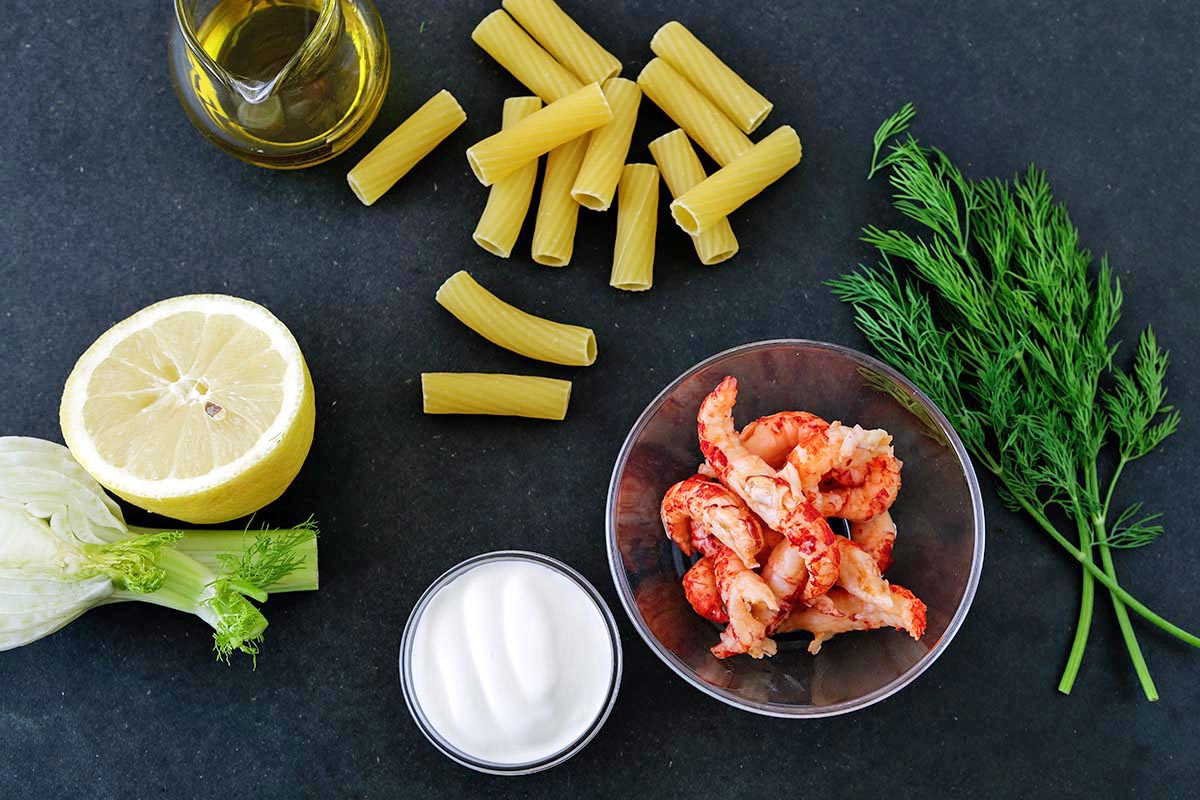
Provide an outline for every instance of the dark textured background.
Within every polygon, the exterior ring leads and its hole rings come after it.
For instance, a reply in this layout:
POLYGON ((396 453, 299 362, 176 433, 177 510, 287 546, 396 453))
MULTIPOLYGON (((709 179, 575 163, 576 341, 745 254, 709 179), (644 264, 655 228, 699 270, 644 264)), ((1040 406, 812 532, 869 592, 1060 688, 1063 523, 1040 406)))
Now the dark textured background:
MULTIPOLYGON (((169 2, 7 5, 0 29, 0 74, 6 123, 0 169, 0 432, 60 439, 55 410, 72 362, 110 324, 164 296, 211 290, 261 301, 293 329, 312 367, 319 404, 316 444, 300 479, 262 518, 278 525, 315 513, 323 526, 320 593, 272 599, 267 643, 258 668, 212 664, 209 633, 200 621, 147 605, 100 608, 44 641, 0 655, 0 797, 170 797, 615 796, 904 795, 1194 796, 1199 777, 1200 654, 1138 625, 1163 701, 1142 700, 1104 599, 1074 697, 1054 692, 1076 615, 1078 572, 1023 519, 1003 512, 986 480, 991 547, 974 609, 945 657, 903 693, 853 716, 803 723, 760 718, 728 709, 678 680, 635 636, 613 593, 603 547, 603 506, 611 464, 633 419, 667 380, 706 355, 744 341, 793 335, 862 346, 847 314, 819 283, 869 255, 855 237, 863 223, 890 220, 883 185, 865 182, 871 132, 901 100, 915 101, 921 138, 945 149, 976 175, 1010 175, 1034 160, 1048 171, 1091 248, 1108 252, 1128 294, 1122 338, 1150 319, 1173 354, 1172 397, 1186 409, 1182 434, 1131 473, 1123 493, 1167 514, 1168 537, 1153 548, 1120 557, 1121 577, 1145 601, 1195 631, 1200 625, 1193 583, 1200 561, 1192 527, 1198 434, 1190 400, 1200 388, 1195 352, 1200 114, 1200 6, 1191 3, 1065 2, 880 3, 570 2, 566 6, 637 74, 656 26, 677 15, 776 102, 770 125, 793 123, 806 145, 803 165, 732 219, 744 250, 726 267, 699 268, 684 237, 664 218, 653 292, 624 295, 606 287, 615 217, 584 212, 573 265, 557 272, 531 263, 527 231, 510 263, 478 250, 468 236, 485 199, 461 152, 498 125, 500 100, 519 88, 467 38, 493 0, 381 4, 395 62, 390 94, 377 126, 345 158, 302 173, 269 173, 227 157, 192 131, 169 86, 164 55, 169 2), (474 774, 441 757, 421 736, 404 709, 395 668, 401 630, 411 604, 432 579, 465 556, 509 546, 538 550, 571 562, 598 586, 620 618, 627 668, 616 711, 596 740, 570 763, 538 776, 508 781, 474 774), (437 285, 460 266, 521 307, 596 327, 601 355, 593 369, 560 369, 525 361, 470 334, 432 301, 437 285), (576 380, 567 423, 421 416, 418 372, 438 369, 527 371, 576 380), (344 184, 345 170, 400 120, 441 87, 451 88, 471 115, 467 125, 373 208, 364 209, 344 184)), ((648 160, 645 143, 668 128, 658 110, 645 110, 630 159, 648 160)))

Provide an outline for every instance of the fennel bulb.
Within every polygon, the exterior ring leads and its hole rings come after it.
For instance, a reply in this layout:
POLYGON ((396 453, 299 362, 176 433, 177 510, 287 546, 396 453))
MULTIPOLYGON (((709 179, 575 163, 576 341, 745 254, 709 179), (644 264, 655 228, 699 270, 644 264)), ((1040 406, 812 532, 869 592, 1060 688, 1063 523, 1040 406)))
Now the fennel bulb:
POLYGON ((61 445, 26 437, 0 437, 0 651, 22 646, 58 630, 89 609, 103 603, 139 600, 193 613, 213 627, 216 656, 226 662, 235 649, 255 657, 268 621, 250 599, 265 602, 268 592, 317 589, 316 527, 310 522, 289 531, 190 531, 130 529, 119 507, 61 445))

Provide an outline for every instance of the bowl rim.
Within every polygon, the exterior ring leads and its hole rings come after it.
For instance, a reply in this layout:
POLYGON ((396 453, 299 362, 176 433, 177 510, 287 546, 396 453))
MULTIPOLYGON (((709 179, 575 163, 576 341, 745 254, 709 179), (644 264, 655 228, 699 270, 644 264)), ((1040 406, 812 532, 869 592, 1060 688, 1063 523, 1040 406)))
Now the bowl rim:
POLYGON ((614 616, 598 590, 583 575, 563 561, 538 552, 512 549, 486 552, 467 558, 446 570, 426 588, 410 612, 403 631, 399 651, 399 674, 402 692, 408 710, 421 733, 442 754, 461 765, 482 773, 500 776, 522 776, 544 771, 563 763, 576 755, 593 740, 607 721, 615 705, 623 674, 623 651, 619 629, 614 616), (549 569, 563 576, 579 587, 599 611, 608 634, 613 660, 607 692, 603 705, 586 729, 574 740, 559 750, 533 761, 512 763, 495 762, 473 756, 450 743, 425 716, 412 680, 412 662, 415 632, 422 615, 436 594, 459 577, 477 567, 503 561, 518 561, 532 563, 549 569))
POLYGON ((986 535, 983 500, 973 463, 964 445, 948 419, 932 400, 899 371, 871 356, 842 345, 814 340, 785 338, 756 341, 728 348, 698 362, 683 372, 658 393, 638 417, 622 444, 611 475, 605 513, 606 541, 610 569, 620 601, 639 636, 670 669, 702 692, 730 706, 757 714, 779 718, 820 718, 840 715, 866 708, 888 698, 911 683, 931 666, 948 647, 965 619, 974 599, 983 567, 986 535), (616 495, 620 479, 636 440, 648 423, 681 384, 699 372, 727 358, 753 351, 779 347, 800 347, 828 351, 880 372, 912 392, 926 408, 958 457, 968 484, 974 521, 974 535, 970 575, 959 605, 937 644, 906 671, 883 686, 861 697, 825 706, 789 706, 747 700, 726 689, 703 681, 673 653, 664 648, 647 626, 637 608, 616 543, 616 495))

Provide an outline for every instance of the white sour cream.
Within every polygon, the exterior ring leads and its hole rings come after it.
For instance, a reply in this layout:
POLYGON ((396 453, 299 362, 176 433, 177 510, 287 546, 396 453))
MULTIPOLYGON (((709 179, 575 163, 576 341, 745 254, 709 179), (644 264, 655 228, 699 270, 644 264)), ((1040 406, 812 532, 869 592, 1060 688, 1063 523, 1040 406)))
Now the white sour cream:
POLYGON ((451 745, 477 759, 507 766, 541 760, 563 750, 585 733, 607 705, 614 663, 614 653, 606 621, 590 596, 572 580, 547 566, 527 560, 513 559, 481 564, 456 577, 433 596, 417 622, 411 650, 411 677, 415 697, 429 724, 451 745))

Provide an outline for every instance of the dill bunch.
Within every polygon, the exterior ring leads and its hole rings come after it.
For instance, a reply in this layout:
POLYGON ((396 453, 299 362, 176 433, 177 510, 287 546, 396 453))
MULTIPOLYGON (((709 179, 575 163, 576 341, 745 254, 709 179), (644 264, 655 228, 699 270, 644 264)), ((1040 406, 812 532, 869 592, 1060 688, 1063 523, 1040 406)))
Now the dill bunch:
POLYGON ((908 103, 877 129, 869 176, 887 171, 895 208, 919 226, 919 234, 869 226, 862 238, 879 252, 880 262, 828 282, 837 297, 853 306, 856 324, 882 357, 905 373, 948 415, 977 462, 993 474, 1005 505, 1026 513, 1082 566, 1081 601, 1076 632, 1058 690, 1070 693, 1084 655, 1092 618, 1096 581, 1109 590, 1122 635, 1145 695, 1152 701, 1159 698, 1128 616, 1130 610, 1187 643, 1200 648, 1200 639, 1146 608, 1118 583, 1112 550, 1148 545, 1164 533, 1156 515, 1143 515, 1141 502, 1117 512, 1112 506, 1115 488, 1127 465, 1151 452, 1178 429, 1179 412, 1166 403, 1167 354, 1147 327, 1128 370, 1114 364, 1118 346, 1110 341, 1123 304, 1120 285, 1104 257, 1096 270, 1063 204, 1056 203, 1044 173, 1032 167, 1014 180, 968 180, 941 150, 922 146, 911 134, 898 141, 916 115, 908 103), (1117 465, 1102 479, 1099 463, 1104 450, 1115 447, 1117 465))

